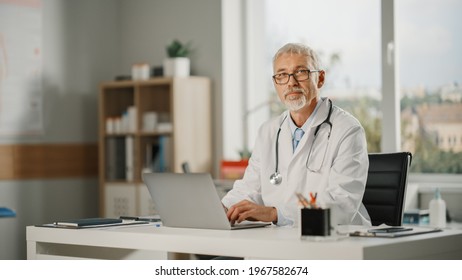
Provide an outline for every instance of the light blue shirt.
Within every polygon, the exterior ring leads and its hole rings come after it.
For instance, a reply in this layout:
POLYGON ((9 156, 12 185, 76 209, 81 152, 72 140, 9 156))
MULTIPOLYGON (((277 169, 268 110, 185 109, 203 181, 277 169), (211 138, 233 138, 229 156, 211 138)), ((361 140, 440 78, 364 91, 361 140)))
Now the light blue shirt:
MULTIPOLYGON (((310 116, 300 128, 305 132, 308 130, 312 123, 315 115, 317 112, 319 108, 321 103, 323 102, 325 98, 321 98, 318 102, 313 112, 310 116)), ((291 131, 292 139, 296 138, 295 137, 295 130, 298 128, 290 116, 288 123, 291 131)), ((295 152, 296 147, 295 146, 294 141, 292 141, 293 143, 293 151, 295 152)))

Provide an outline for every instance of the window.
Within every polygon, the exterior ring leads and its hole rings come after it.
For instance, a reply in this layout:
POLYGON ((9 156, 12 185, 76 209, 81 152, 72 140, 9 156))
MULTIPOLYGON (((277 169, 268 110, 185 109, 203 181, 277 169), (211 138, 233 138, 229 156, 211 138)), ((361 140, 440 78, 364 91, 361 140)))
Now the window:
POLYGON ((255 140, 257 129, 262 122, 284 110, 277 97, 271 81, 272 57, 279 47, 288 42, 304 42, 320 53, 327 75, 327 80, 321 94, 332 98, 334 103, 356 116, 365 128, 369 152, 410 151, 414 154, 411 172, 424 173, 462 174, 462 89, 460 73, 462 73, 462 42, 457 11, 461 10, 462 2, 454 0, 431 1, 401 0, 358 0, 354 1, 330 0, 321 1, 307 0, 256 0, 244 2, 246 13, 242 46, 246 53, 241 60, 244 66, 243 73, 244 103, 241 110, 245 112, 247 128, 242 137, 251 150, 255 140), (253 72, 263 74, 258 80, 251 76, 253 72), (260 39, 263 33, 263 44, 260 39))
MULTIPOLYGON (((396 15, 394 23, 395 29, 397 63, 398 85, 401 96, 400 103, 401 149, 412 152, 414 156, 411 172, 434 173, 462 173, 462 143, 457 143, 456 139, 462 137, 462 89, 460 78, 462 71, 462 56, 458 50, 462 49, 462 36, 459 31, 458 11, 462 10, 462 2, 452 0, 428 1, 401 0, 395 2, 394 11, 396 15)), ((327 73, 327 82, 321 93, 333 99, 334 103, 356 116, 365 128, 369 152, 381 152, 382 118, 391 118, 388 111, 381 112, 382 88, 380 76, 381 64, 380 42, 381 38, 380 1, 356 1, 352 3, 339 0, 318 1, 296 0, 271 0, 266 4, 268 58, 286 42, 305 42, 319 52, 327 73)), ((271 69, 271 59, 268 59, 267 69, 271 69)), ((273 114, 277 114, 285 108, 278 108, 273 114)))
MULTIPOLYGON (((335 104, 356 116, 363 125, 366 131, 368 143, 368 151, 373 152, 379 152, 381 148, 381 114, 380 39, 380 1, 359 0, 352 3, 348 1, 336 0, 319 1, 307 0, 274 0, 266 2, 266 28, 267 62, 266 69, 272 69, 272 57, 279 47, 288 42, 301 42, 305 43, 317 51, 321 58, 326 75, 326 83, 321 91, 322 96, 326 96, 332 99, 335 104)), ((276 115, 286 108, 280 107, 273 107, 272 115, 276 115)), ((276 96, 271 83, 268 87, 272 90, 268 95, 276 96)))
POLYGON ((427 173, 462 173, 462 143, 456 141, 462 137, 462 88, 461 84, 462 62, 462 35, 460 31, 460 10, 462 10, 462 2, 451 0, 429 1, 400 0, 395 2, 396 20, 396 27, 398 38, 398 44, 401 99, 401 127, 403 132, 402 143, 402 148, 410 150, 414 155, 411 171, 427 173))

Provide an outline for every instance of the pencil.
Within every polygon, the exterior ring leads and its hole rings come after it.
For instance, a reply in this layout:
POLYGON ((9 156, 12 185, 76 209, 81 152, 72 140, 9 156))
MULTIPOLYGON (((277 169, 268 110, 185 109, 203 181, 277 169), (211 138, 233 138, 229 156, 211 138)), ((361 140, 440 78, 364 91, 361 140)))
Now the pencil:
POLYGON ((299 201, 305 208, 309 208, 310 206, 310 205, 304 196, 300 193, 296 192, 296 196, 297 196, 299 201))

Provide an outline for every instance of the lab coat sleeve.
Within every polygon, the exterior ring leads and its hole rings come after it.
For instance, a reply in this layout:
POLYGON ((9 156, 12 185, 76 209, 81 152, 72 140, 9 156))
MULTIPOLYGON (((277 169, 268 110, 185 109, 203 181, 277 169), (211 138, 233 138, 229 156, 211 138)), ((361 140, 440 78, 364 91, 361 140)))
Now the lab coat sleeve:
MULTIPOLYGON (((332 163, 327 189, 327 194, 324 198, 326 204, 334 208, 336 215, 335 219, 337 224, 360 224, 361 222, 358 211, 361 205, 366 183, 369 164, 368 159, 367 146, 364 129, 360 126, 353 126, 344 134, 339 144, 337 153, 332 163)), ((366 219, 369 218, 366 212, 366 219)))

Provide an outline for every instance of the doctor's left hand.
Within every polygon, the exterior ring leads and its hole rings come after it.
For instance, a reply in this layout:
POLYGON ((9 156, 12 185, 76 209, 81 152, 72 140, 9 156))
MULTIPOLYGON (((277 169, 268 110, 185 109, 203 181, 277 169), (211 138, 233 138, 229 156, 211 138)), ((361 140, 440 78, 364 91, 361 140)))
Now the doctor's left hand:
POLYGON ((239 223, 245 220, 253 221, 272 222, 277 222, 277 211, 275 207, 269 207, 257 204, 247 200, 244 200, 230 207, 227 212, 227 216, 232 225, 236 222, 239 223))

